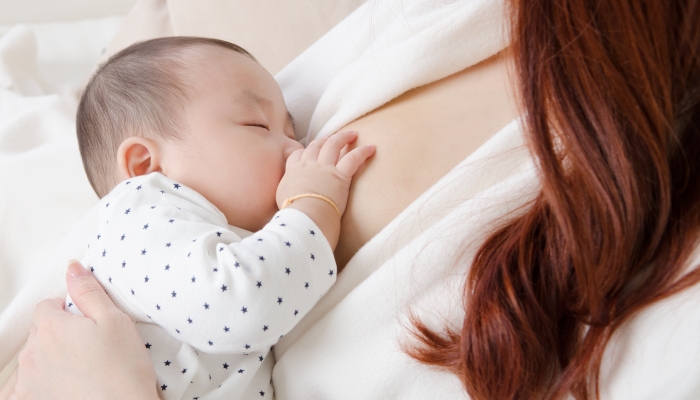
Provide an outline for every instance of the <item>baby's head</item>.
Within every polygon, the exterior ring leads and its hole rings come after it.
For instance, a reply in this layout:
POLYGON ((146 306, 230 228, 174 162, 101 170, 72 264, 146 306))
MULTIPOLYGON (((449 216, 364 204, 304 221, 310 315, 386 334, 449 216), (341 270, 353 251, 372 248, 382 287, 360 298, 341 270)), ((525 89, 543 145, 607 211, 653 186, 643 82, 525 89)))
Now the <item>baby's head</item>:
POLYGON ((294 128, 279 87, 273 77, 245 50, 228 42, 204 38, 172 37, 156 39, 136 44, 118 53, 101 65, 84 90, 77 113, 77 132, 83 164, 89 180, 99 197, 103 197, 122 180, 157 171, 196 190, 221 210, 231 224, 250 230, 259 230, 277 210, 275 195, 288 156, 302 145, 294 140, 294 128))

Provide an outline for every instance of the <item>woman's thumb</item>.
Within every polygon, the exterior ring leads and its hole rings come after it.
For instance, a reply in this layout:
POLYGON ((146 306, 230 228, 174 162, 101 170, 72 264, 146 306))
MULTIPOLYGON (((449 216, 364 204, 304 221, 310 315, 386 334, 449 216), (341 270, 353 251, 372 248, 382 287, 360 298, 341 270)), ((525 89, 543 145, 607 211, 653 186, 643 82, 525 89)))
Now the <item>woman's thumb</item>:
POLYGON ((95 277, 88 271, 77 260, 70 260, 66 276, 66 280, 68 292, 72 300, 78 308, 85 316, 94 320, 98 320, 116 306, 113 303, 95 277))

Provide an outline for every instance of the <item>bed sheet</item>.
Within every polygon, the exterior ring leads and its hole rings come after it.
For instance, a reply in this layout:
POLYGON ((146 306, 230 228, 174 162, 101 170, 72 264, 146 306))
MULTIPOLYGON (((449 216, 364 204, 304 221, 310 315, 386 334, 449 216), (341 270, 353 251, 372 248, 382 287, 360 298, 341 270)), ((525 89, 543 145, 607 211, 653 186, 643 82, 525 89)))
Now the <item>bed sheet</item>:
POLYGON ((0 25, 0 227, 0 310, 4 309, 20 288, 39 272, 40 261, 45 259, 77 221, 97 200, 85 177, 78 152, 74 121, 80 87, 88 77, 96 61, 119 27, 120 15, 102 18, 50 23, 0 25))
MULTIPOLYGON (((44 260, 52 253, 76 223, 98 201, 85 176, 78 151, 74 120, 80 89, 89 76, 96 62, 118 30, 124 16, 114 15, 104 17, 24 24, 18 23, 0 25, 0 227, 0 310, 4 310, 20 289, 45 270, 44 260)), ((6 380, 10 367, 0 373, 0 383, 6 380)))

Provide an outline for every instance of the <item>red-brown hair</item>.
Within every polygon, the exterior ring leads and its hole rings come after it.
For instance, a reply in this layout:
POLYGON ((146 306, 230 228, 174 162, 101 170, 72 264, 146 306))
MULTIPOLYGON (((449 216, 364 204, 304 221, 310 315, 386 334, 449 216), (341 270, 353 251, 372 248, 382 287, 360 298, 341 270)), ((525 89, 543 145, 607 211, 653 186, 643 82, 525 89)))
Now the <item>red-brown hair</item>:
POLYGON ((529 210, 489 236, 472 261, 464 291, 466 315, 461 331, 434 332, 416 320, 414 332, 419 341, 408 353, 421 362, 447 368, 462 379, 466 391, 474 400, 561 399, 570 393, 577 399, 597 398, 599 369, 606 344, 620 326, 645 307, 699 282, 700 270, 685 265, 697 241, 700 222, 700 0, 512 0, 510 9, 512 37, 521 103, 530 148, 539 165, 542 191, 529 210))

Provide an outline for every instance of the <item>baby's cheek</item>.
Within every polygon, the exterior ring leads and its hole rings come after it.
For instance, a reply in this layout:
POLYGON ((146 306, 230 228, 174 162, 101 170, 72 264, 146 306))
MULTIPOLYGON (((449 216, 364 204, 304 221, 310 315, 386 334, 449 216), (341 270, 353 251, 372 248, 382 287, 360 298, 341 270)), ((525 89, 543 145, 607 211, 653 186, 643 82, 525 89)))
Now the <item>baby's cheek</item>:
POLYGON ((260 230, 272 217, 277 210, 273 194, 271 200, 270 197, 259 192, 263 185, 258 185, 257 188, 243 187, 236 188, 235 190, 224 190, 215 196, 216 200, 211 202, 225 215, 228 224, 242 228, 252 232, 260 230))

